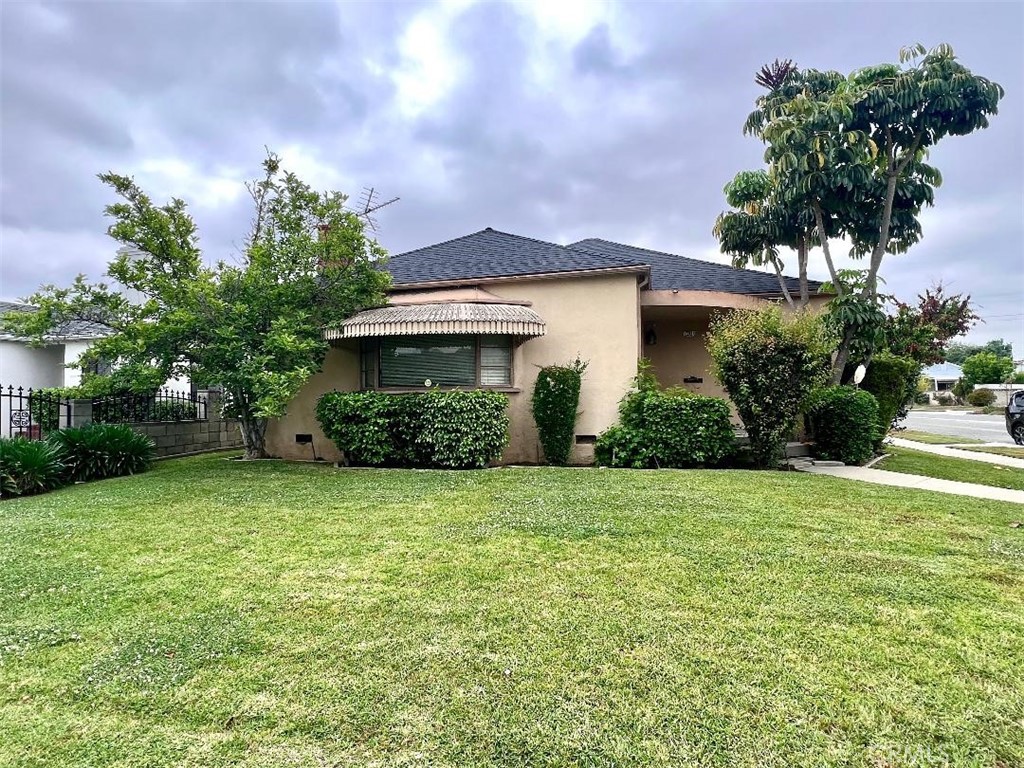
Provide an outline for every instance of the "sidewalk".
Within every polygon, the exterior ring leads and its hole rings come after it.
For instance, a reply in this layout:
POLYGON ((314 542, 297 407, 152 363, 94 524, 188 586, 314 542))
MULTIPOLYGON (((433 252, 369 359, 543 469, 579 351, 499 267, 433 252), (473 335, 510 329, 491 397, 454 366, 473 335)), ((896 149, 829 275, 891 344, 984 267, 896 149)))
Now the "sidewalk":
MULTIPOLYGON (((876 484, 933 491, 971 497, 1024 504, 1024 491, 1004 489, 980 484, 959 482, 855 466, 827 466, 809 464, 800 467, 799 471, 815 474, 826 475, 876 484)), ((901 440, 896 444, 912 442, 901 440)), ((919 445, 914 442, 913 447, 919 445)), ((927 446, 933 448, 939 446, 927 446)))
MULTIPOLYGON (((994 454, 963 450, 942 445, 927 444, 896 437, 892 437, 888 440, 895 446, 948 457, 978 461, 1009 467, 1024 469, 1024 459, 1002 456, 994 454)), ((1008 443, 1006 447, 1012 447, 1008 443)))

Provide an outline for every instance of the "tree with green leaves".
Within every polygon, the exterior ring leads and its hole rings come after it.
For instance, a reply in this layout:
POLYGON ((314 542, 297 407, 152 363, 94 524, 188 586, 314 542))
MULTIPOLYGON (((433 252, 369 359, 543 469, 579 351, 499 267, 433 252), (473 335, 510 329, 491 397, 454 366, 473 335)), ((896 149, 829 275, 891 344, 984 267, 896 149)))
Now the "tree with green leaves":
POLYGON ((1014 371, 1014 364, 1012 359, 1007 357, 1000 357, 990 352, 980 352, 966 359, 962 365, 963 377, 967 383, 973 386, 981 384, 1000 384, 1008 381, 1014 371))
POLYGON ((107 273, 119 287, 89 282, 81 274, 68 289, 47 285, 27 300, 40 308, 36 313, 13 313, 2 318, 5 329, 37 341, 71 320, 86 320, 110 329, 111 335, 96 342, 86 354, 91 358, 158 367, 165 375, 186 375, 223 386, 229 413, 239 419, 247 458, 266 457, 265 436, 268 419, 284 415, 291 400, 320 367, 329 348, 323 333, 360 309, 383 304, 391 279, 381 268, 387 253, 364 232, 364 219, 345 207, 346 196, 336 191, 318 193, 292 173, 282 170, 279 159, 271 153, 263 163, 263 177, 247 185, 255 206, 252 223, 240 260, 207 265, 199 248, 197 230, 184 201, 178 199, 156 206, 131 178, 109 172, 98 177, 121 198, 105 210, 114 221, 107 233, 125 246, 109 264, 107 273))
POLYGON ((971 306, 971 297, 958 294, 946 295, 943 286, 939 284, 919 295, 916 305, 894 300, 895 311, 888 315, 882 329, 881 346, 895 355, 910 358, 924 366, 935 364, 947 359, 946 346, 950 339, 963 335, 980 319, 971 306))
POLYGON ((772 204, 783 208, 790 217, 813 216, 813 233, 821 248, 836 296, 830 308, 843 330, 833 369, 834 381, 843 380, 858 334, 877 335, 879 329, 866 321, 882 322, 873 308, 879 300, 880 269, 886 254, 903 253, 921 239, 920 211, 934 202, 934 189, 942 182, 939 171, 927 163, 928 151, 946 137, 964 135, 986 127, 1004 93, 1001 86, 973 73, 958 61, 950 45, 940 45, 929 51, 918 45, 902 50, 899 63, 865 67, 848 75, 797 68, 787 63, 763 70, 757 81, 768 88, 747 120, 743 130, 765 142, 772 204), (843 237, 850 243, 852 257, 867 259, 856 286, 836 269, 829 242, 831 236, 843 237))
POLYGON ((951 343, 945 351, 945 361, 960 365, 970 356, 983 352, 990 352, 998 357, 1013 358, 1012 344, 1001 338, 991 340, 982 345, 975 345, 964 343, 951 343))

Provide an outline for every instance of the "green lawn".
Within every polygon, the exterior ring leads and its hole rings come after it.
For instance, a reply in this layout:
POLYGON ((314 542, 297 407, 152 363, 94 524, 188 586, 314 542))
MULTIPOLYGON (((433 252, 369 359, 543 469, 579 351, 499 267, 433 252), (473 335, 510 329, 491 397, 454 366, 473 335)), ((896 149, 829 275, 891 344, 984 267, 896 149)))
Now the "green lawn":
POLYGON ((1022 507, 782 472, 511 469, 475 472, 337 470, 327 466, 229 462, 210 456, 162 463, 147 475, 89 484, 0 506, 0 765, 121 766, 551 765, 864 766, 1024 764, 1024 530, 1008 525, 1022 516, 1022 507))
POLYGON ((928 444, 946 445, 953 444, 969 444, 982 443, 983 441, 971 438, 940 435, 926 432, 922 432, 911 430, 897 430, 890 432, 890 436, 928 444))
POLYGON ((875 465, 874 468, 963 482, 975 483, 1016 490, 1024 490, 1024 470, 1014 467, 1008 467, 970 459, 950 458, 920 451, 887 445, 883 450, 890 455, 875 465))
POLYGON ((1024 459, 1024 447, 1008 445, 1004 447, 987 446, 983 447, 967 447, 963 449, 975 452, 987 453, 1015 458, 1020 458, 1024 459))

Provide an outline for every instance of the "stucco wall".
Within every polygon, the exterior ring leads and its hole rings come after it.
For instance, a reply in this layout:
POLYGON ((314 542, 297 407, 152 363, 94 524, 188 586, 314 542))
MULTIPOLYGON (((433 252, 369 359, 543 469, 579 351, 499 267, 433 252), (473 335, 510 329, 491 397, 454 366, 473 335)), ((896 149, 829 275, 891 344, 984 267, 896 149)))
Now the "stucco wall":
MULTIPOLYGON (((64 344, 64 352, 63 361, 64 365, 76 363, 81 356, 91 345, 91 341, 79 340, 74 341, 69 341, 64 344)), ((82 371, 78 368, 64 368, 64 386, 71 387, 81 385, 82 375, 82 371)))
POLYGON ((59 387, 63 385, 65 371, 63 370, 64 353, 63 345, 57 345, 41 347, 32 347, 25 343, 7 340, 0 340, 0 383, 5 388, 10 385, 15 387, 34 388, 59 387))
MULTIPOLYGON (((639 349, 638 316, 639 311, 637 278, 634 274, 559 280, 538 280, 488 286, 488 290, 504 298, 531 301, 533 310, 546 320, 547 332, 545 336, 526 341, 517 347, 513 360, 515 386, 520 391, 510 395, 510 444, 503 459, 507 462, 540 462, 542 455, 530 408, 532 391, 540 366, 567 363, 579 355, 588 365, 582 384, 580 410, 576 431, 577 435, 598 435, 617 420, 617 407, 635 375, 639 349)), ((573 461, 589 462, 593 455, 593 445, 575 445, 573 461)))
POLYGON ((272 420, 268 426, 266 437, 267 448, 271 455, 294 459, 313 459, 313 451, 309 445, 296 444, 295 439, 296 434, 312 434, 317 456, 335 462, 342 458, 340 453, 321 431, 315 416, 316 402, 322 394, 331 391, 356 391, 359 387, 359 360, 357 343, 346 342, 330 349, 320 372, 315 375, 289 406, 287 414, 283 418, 272 420))
MULTIPOLYGON (((597 435, 617 420, 617 404, 634 378, 639 351, 638 316, 639 310, 637 280, 634 274, 574 278, 524 281, 488 285, 489 292, 506 299, 528 301, 547 323, 547 335, 518 343, 513 353, 513 386, 510 392, 510 444, 503 458, 504 462, 539 462, 542 457, 530 409, 531 392, 540 366, 567 363, 578 355, 589 363, 582 386, 577 435, 597 435)), ((313 458, 310 446, 295 444, 295 433, 312 433, 317 455, 333 461, 341 457, 317 426, 314 410, 318 396, 330 390, 353 391, 359 388, 358 347, 353 344, 331 349, 324 366, 289 407, 287 416, 269 424, 267 436, 268 449, 273 455, 303 459, 313 458)), ((593 445, 576 445, 574 460, 584 462, 592 459, 593 445)))

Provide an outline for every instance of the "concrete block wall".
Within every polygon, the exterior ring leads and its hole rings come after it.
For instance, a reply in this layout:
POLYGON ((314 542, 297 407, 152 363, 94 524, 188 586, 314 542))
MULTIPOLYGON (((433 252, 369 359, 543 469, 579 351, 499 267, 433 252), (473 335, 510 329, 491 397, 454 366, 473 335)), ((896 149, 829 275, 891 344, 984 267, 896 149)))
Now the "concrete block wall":
MULTIPOLYGON (((138 422, 128 424, 132 429, 151 438, 156 446, 155 455, 159 458, 229 449, 242 447, 242 439, 237 420, 221 418, 220 393, 207 391, 198 394, 206 398, 208 419, 204 420, 173 422, 138 422)), ((72 417, 73 425, 78 426, 88 420, 91 415, 91 401, 77 401, 73 402, 72 417)))

